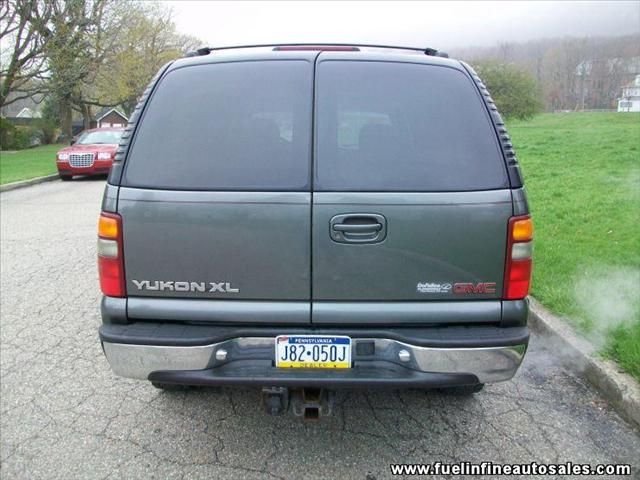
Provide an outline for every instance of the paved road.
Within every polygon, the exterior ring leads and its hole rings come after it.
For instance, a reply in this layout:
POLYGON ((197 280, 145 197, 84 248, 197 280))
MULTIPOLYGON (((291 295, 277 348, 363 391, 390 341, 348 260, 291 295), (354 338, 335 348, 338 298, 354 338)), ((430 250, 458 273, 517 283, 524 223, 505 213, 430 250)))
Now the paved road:
POLYGON ((513 382, 491 386, 471 400, 418 391, 341 393, 336 415, 319 423, 303 423, 292 417, 269 418, 260 412, 256 390, 196 390, 171 394, 158 391, 146 383, 116 378, 108 368, 97 339, 99 291, 96 278, 95 233, 103 180, 87 180, 70 183, 55 182, 1 194, 1 315, 0 334, 1 478, 78 478, 351 478, 372 480, 389 477, 388 463, 449 461, 633 463, 635 475, 640 475, 640 437, 583 381, 557 364, 555 357, 535 339, 523 367, 513 382))

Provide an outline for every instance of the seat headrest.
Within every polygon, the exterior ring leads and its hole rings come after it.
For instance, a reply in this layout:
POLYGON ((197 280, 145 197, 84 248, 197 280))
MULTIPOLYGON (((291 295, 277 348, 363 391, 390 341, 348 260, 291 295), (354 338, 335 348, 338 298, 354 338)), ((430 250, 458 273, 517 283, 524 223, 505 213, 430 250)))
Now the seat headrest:
POLYGON ((398 138, 397 132, 395 130, 391 125, 383 124, 368 124, 363 126, 359 135, 359 150, 362 152, 374 152, 383 150, 386 151, 397 148, 398 138))

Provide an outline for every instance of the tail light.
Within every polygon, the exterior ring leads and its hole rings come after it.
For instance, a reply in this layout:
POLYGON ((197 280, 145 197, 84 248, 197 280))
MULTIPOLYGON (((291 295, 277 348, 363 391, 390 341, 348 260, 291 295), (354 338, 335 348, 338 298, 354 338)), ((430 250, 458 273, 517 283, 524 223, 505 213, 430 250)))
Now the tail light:
POLYGON ((508 228, 507 257, 505 268, 503 298, 509 300, 521 299, 526 297, 529 291, 531 281, 532 265, 532 249, 533 229, 532 218, 528 215, 510 218, 508 228))
POLYGON ((125 289, 123 256, 122 245, 122 221, 120 215, 112 213, 107 213, 103 212, 100 216, 98 228, 98 264, 100 283, 101 289, 104 295, 114 297, 126 297, 125 289))

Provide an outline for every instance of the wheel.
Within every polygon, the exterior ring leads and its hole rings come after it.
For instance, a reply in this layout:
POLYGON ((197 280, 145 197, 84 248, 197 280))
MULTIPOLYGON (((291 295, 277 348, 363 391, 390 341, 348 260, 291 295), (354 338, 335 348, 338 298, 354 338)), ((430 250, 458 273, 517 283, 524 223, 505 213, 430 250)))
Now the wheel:
POLYGON ((73 176, 71 175, 62 175, 60 174, 59 176, 62 181, 68 181, 72 180, 73 176))
POLYGON ((187 389, 187 387, 182 385, 170 384, 154 382, 150 382, 155 388, 166 391, 182 391, 187 389))
POLYGON ((480 384, 449 387, 441 389, 444 393, 459 396, 469 396, 481 391, 483 389, 485 384, 481 383, 480 384))

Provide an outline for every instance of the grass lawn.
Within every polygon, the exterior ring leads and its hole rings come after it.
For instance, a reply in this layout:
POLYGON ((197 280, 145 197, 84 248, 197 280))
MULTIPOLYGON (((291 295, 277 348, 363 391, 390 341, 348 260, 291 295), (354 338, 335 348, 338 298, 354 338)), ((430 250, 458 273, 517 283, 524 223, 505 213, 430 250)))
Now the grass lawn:
POLYGON ((4 184, 57 173, 55 156, 56 152, 67 145, 46 145, 13 152, 9 151, 0 151, 0 184, 4 184))
POLYGON ((509 121, 509 129, 524 174, 536 231, 532 295, 552 310, 565 316, 606 354, 616 360, 625 369, 640 381, 640 114, 626 113, 571 113, 567 114, 543 114, 529 121, 509 121))

